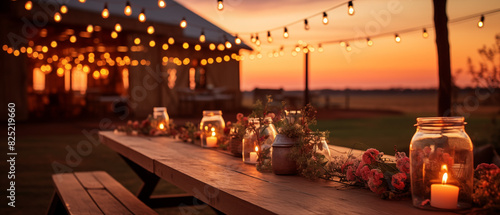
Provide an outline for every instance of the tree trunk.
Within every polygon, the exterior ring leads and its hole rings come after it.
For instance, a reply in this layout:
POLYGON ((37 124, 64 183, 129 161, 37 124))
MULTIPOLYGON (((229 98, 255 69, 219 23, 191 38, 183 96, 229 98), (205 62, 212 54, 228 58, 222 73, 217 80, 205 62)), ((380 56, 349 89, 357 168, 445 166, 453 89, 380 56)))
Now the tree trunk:
POLYGON ((451 81, 450 50, 448 38, 448 29, 447 25, 448 21, 446 9, 447 0, 433 0, 434 10, 434 22, 436 34, 436 43, 438 55, 439 80, 438 99, 438 115, 440 116, 451 115, 451 96, 452 86, 451 81))

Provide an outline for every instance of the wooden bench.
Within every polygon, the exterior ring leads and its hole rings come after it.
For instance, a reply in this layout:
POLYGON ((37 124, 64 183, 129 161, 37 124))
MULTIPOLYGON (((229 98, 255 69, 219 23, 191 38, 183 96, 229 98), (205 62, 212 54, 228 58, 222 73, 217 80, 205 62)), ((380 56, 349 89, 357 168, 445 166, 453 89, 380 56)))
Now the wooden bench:
POLYGON ((146 205, 108 174, 103 171, 94 171, 92 172, 80 172, 55 174, 52 176, 55 187, 55 192, 47 214, 139 214, 143 215, 148 214, 158 214, 146 205))

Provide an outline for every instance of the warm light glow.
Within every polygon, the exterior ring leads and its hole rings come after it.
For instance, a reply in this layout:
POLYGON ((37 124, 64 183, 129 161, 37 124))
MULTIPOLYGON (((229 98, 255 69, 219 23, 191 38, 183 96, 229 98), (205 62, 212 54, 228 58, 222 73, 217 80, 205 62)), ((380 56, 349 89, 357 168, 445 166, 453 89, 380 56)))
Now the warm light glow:
POLYGON ((310 28, 309 23, 308 25, 308 21, 306 18, 304 21, 304 28, 305 30, 309 30, 310 28))
POLYGON ((206 41, 206 38, 203 30, 202 29, 200 36, 199 37, 199 41, 203 43, 206 41))
POLYGON ((367 44, 368 46, 372 46, 373 45, 373 41, 369 38, 367 38, 367 44))
POLYGON ((141 41, 140 38, 138 38, 138 37, 134 39, 134 44, 139 45, 141 41))
POLYGON ((185 18, 183 18, 180 23, 180 27, 182 28, 186 28, 187 26, 187 20, 186 22, 185 18))
POLYGON ((112 31, 111 33, 111 37, 114 39, 116 39, 118 35, 119 34, 115 31, 112 31))
POLYGON ((104 7, 101 14, 104 19, 108 18, 109 16, 109 12, 107 2, 106 4, 105 2, 104 7))
POLYGON ((287 29, 285 26, 284 30, 283 35, 284 38, 288 38, 289 36, 289 34, 287 29))
POLYGON ((154 47, 156 44, 154 40, 151 40, 149 43, 150 47, 154 47))
POLYGON ((217 63, 221 63, 222 62, 222 58, 221 57, 217 57, 216 60, 217 63))
POLYGON ((208 58, 207 62, 209 63, 207 64, 213 64, 214 62, 213 58, 208 58))
POLYGON ((47 46, 43 46, 42 49, 43 54, 44 53, 48 52, 48 47, 47 46))
POLYGON ((258 35, 257 34, 255 44, 258 46, 262 45, 261 44, 261 42, 258 35))
POLYGON ((172 45, 176 42, 175 41, 173 37, 169 37, 171 38, 168 38, 168 44, 172 45))
POLYGON ((235 38, 235 44, 240 45, 242 41, 241 40, 236 33, 235 38))
POLYGON ((217 3, 218 3, 217 8, 220 12, 221 11, 224 9, 223 0, 218 0, 217 3))
POLYGON ((254 43, 256 42, 256 39, 252 33, 251 35, 251 42, 254 43))
POLYGON ((163 0, 158 0, 158 6, 161 8, 165 8, 166 6, 166 2, 163 0))
POLYGON ((267 39, 270 44, 273 40, 272 36, 271 35, 270 31, 268 31, 267 34, 267 39))
POLYGON ((85 3, 87 1, 85 0, 79 0, 80 3, 85 3))
POLYGON ((224 44, 219 44, 218 43, 217 48, 219 51, 223 51, 225 48, 224 44))
POLYGON ((151 25, 149 27, 148 25, 147 32, 149 34, 153 34, 155 31, 154 27, 151 25))
POLYGON ((257 146, 255 146, 255 151, 258 152, 259 151, 259 147, 257 146))
POLYGON ((33 5, 32 2, 33 1, 28 0, 25 4, 25 9, 29 11, 30 10, 31 10, 33 5))
POLYGON ((479 28, 482 28, 484 25, 484 15, 481 15, 481 17, 477 25, 478 25, 479 28))
POLYGON ((138 17, 139 21, 141 22, 145 22, 146 20, 145 11, 144 7, 141 11, 141 12, 138 17))
POLYGON ((346 44, 344 41, 341 41, 340 44, 340 46, 344 47, 346 44))
POLYGON ((201 49, 201 45, 197 44, 196 44, 194 48, 196 51, 200 51, 201 49))
POLYGON ((121 32, 122 30, 122 28, 120 24, 118 23, 116 23, 115 26, 115 31, 117 32, 121 32))
POLYGON ((442 184, 446 184, 447 183, 448 175, 447 173, 444 173, 442 179, 442 184))
POLYGON ((100 74, 99 71, 95 70, 97 71, 94 71, 92 75, 95 80, 96 78, 96 80, 100 78, 100 74))
POLYGON ((83 72, 85 73, 89 73, 90 71, 90 67, 88 65, 84 65, 82 69, 83 72))
POLYGON ((165 128, 163 123, 160 123, 158 127, 159 127, 160 130, 163 130, 165 128))
POLYGON ((91 33, 95 30, 94 29, 93 25, 89 24, 86 29, 87 31, 87 32, 91 33))
POLYGON ((186 49, 190 48, 189 47, 189 43, 185 42, 183 44, 183 48, 186 49))
POLYGON ((209 45, 209 49, 213 51, 213 50, 217 49, 216 48, 215 44, 211 43, 209 45))
POLYGON ((224 59, 224 61, 228 62, 230 59, 231 58, 227 55, 225 55, 223 59, 224 59))
POLYGON ((212 131, 212 137, 216 136, 216 132, 214 131, 212 131))
POLYGON ((228 50, 229 49, 232 47, 232 44, 228 41, 226 39, 225 46, 228 50))
POLYGON ((54 19, 56 22, 60 22, 62 18, 60 13, 58 12, 57 11, 54 15, 54 19))
POLYGON ((327 13, 325 12, 323 12, 323 18, 322 20, 323 24, 326 24, 324 25, 328 24, 329 20, 328 19, 327 13))
POLYGON ((123 87, 126 89, 130 88, 129 87, 129 72, 127 68, 124 68, 122 71, 122 75, 123 87))
POLYGON ((401 42, 401 39, 397 33, 395 36, 395 40, 397 43, 401 42))
POLYGON ((424 27, 422 35, 424 38, 428 38, 429 35, 426 29, 424 27))
POLYGON ((124 9, 124 13, 126 16, 130 16, 132 14, 132 10, 129 0, 128 2, 127 0, 126 5, 124 9))
POLYGON ((448 165, 442 165, 441 170, 442 171, 448 171, 447 166, 448 165))
POLYGON ((350 15, 354 15, 355 11, 353 7, 353 5, 352 1, 349 1, 348 4, 348 14, 350 15))
POLYGON ((169 48, 168 44, 164 43, 162 46, 163 51, 164 50, 167 50, 169 48))
POLYGON ((350 45, 348 44, 350 43, 346 43, 346 51, 350 52, 352 49, 350 45))
POLYGON ((73 43, 75 43, 77 39, 75 35, 72 35, 70 38, 70 42, 73 43))
POLYGON ((33 90, 38 91, 43 91, 45 88, 45 73, 42 72, 40 68, 34 68, 33 71, 33 90))
POLYGON ((319 43, 318 47, 318 51, 321 52, 325 51, 324 50, 321 43, 320 45, 319 43))
POLYGON ((65 72, 63 68, 58 68, 56 71, 57 76, 59 77, 63 77, 65 72))
POLYGON ((66 5, 64 4, 60 7, 60 11, 62 14, 66 14, 68 11, 68 9, 66 5))

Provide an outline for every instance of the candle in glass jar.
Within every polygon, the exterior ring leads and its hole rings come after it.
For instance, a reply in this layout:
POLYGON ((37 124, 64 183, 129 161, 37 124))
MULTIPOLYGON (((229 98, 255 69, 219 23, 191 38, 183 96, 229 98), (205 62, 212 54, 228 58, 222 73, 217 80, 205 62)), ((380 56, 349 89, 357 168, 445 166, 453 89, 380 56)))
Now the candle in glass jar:
POLYGON ((211 137, 207 137, 206 140, 206 146, 209 147, 216 147, 217 141, 217 137, 215 136, 215 132, 212 132, 212 136, 211 137))
POLYGON ((252 163, 256 163, 258 158, 257 152, 258 150, 258 146, 255 147, 255 152, 250 152, 250 162, 252 163))
POLYGON ((457 186, 451 185, 446 184, 447 179, 449 174, 445 173, 444 172, 442 180, 442 184, 432 184, 431 187, 431 196, 430 203, 431 201, 431 206, 438 208, 447 209, 456 209, 457 207, 459 189, 457 186))

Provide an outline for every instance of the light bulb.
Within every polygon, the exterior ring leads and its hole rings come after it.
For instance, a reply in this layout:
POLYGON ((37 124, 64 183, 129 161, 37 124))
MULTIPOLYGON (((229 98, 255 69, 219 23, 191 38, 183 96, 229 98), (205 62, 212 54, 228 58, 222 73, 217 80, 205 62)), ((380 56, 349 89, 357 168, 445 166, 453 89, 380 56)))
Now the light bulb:
POLYGON ((353 5, 352 1, 349 1, 348 4, 348 14, 350 15, 354 15, 355 11, 353 7, 353 5))
POLYGON ((117 32, 121 32, 122 30, 122 28, 120 24, 118 23, 116 23, 115 26, 115 31, 117 32))
POLYGON ((60 22, 62 18, 60 13, 58 12, 57 11, 54 15, 54 19, 56 22, 60 22))
POLYGON ((171 45, 173 45, 175 43, 175 39, 173 37, 169 37, 168 39, 168 43, 171 45))
POLYGON ((156 44, 154 40, 151 40, 149 43, 150 47, 154 47, 156 44))
POLYGON ((310 28, 309 24, 308 26, 308 21, 306 18, 304 21, 304 26, 305 30, 309 30, 310 28))
POLYGON ((154 27, 151 25, 149 27, 148 25, 147 32, 149 34, 153 34, 155 31, 154 27))
POLYGON ((401 39, 398 34, 395 34, 395 40, 397 43, 401 42, 401 39))
POLYGON ((80 3, 85 3, 87 1, 85 0, 79 0, 80 3))
POLYGON ((267 33, 267 39, 270 44, 273 40, 273 37, 272 39, 271 34, 269 30, 267 33))
POLYGON ((145 10, 146 9, 142 8, 141 12, 138 17, 139 21, 141 22, 145 22, 146 21, 145 10))
POLYGON ((284 38, 288 38, 289 36, 289 34, 287 29, 285 26, 284 30, 283 35, 284 38))
POLYGON ((367 44, 368 46, 372 46, 373 45, 373 41, 369 38, 367 38, 367 44))
POLYGON ((242 41, 241 40, 236 33, 235 38, 235 44, 239 45, 239 43, 240 45, 242 41))
POLYGON ((318 47, 318 51, 321 52, 325 51, 324 50, 321 43, 320 45, 319 43, 318 47))
POLYGON ((161 8, 165 8, 166 6, 166 2, 163 0, 158 0, 158 6, 161 8))
POLYGON ((218 3, 217 8, 219 11, 222 11, 224 7, 223 2, 222 0, 218 0, 217 3, 218 3))
POLYGON ((203 43, 206 41, 206 37, 203 30, 202 29, 200 36, 199 35, 199 40, 202 44, 203 43))
POLYGON ((225 42, 225 46, 228 50, 229 49, 233 46, 232 45, 227 39, 225 42))
POLYGON ((70 42, 73 43, 75 43, 77 39, 75 35, 72 35, 70 38, 70 42))
POLYGON ((428 38, 429 34, 428 33, 426 30, 426 28, 424 28, 423 31, 422 35, 424 38, 428 38))
POLYGON ((251 42, 254 43, 256 42, 256 39, 252 33, 251 35, 251 42))
POLYGON ((480 21, 479 21, 477 25, 478 25, 479 28, 482 28, 484 25, 484 15, 481 15, 480 21))
POLYGON ((108 18, 109 16, 109 12, 107 2, 106 4, 105 2, 104 7, 101 14, 104 19, 108 18))
POLYGON ((346 51, 350 52, 352 49, 350 45, 348 44, 350 43, 346 43, 346 51))
POLYGON ((68 11, 68 9, 66 5, 64 4, 60 7, 60 11, 62 14, 66 14, 68 11))
POLYGON ((255 39, 256 39, 255 45, 256 44, 258 46, 262 45, 261 44, 261 42, 258 35, 257 34, 255 39))
POLYGON ((180 27, 182 28, 186 28, 187 27, 187 23, 185 18, 183 18, 180 23, 180 27))
POLYGON ((94 30, 93 25, 90 24, 88 25, 86 30, 88 31, 86 32, 92 33, 94 30))
POLYGON ((344 47, 346 44, 346 42, 342 41, 340 42, 340 46, 344 47))
POLYGON ((32 3, 33 2, 29 0, 27 1, 26 1, 25 5, 25 9, 29 11, 31 10, 33 5, 32 3))
POLYGON ((112 31, 111 33, 111 37, 114 39, 116 39, 118 35, 119 34, 115 31, 112 31))
POLYGON ((322 20, 323 24, 326 24, 324 25, 328 24, 329 20, 328 19, 327 13, 325 12, 323 12, 323 18, 322 20))
POLYGON ((132 10, 129 0, 128 2, 127 0, 126 5, 124 9, 124 13, 126 16, 130 16, 132 14, 132 10))

